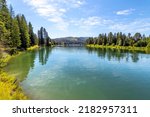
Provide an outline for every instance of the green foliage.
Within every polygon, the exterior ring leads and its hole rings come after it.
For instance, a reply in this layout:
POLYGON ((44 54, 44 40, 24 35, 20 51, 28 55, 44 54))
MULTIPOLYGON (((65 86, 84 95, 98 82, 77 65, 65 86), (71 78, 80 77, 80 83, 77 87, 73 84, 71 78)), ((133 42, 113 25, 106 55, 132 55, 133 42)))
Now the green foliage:
POLYGON ((147 46, 148 48, 148 44, 150 39, 149 37, 145 37, 145 35, 142 36, 140 33, 137 33, 132 37, 130 33, 128 33, 128 35, 123 34, 122 32, 114 33, 114 35, 111 31, 108 35, 104 34, 99 34, 99 36, 94 38, 92 37, 90 37, 90 38, 86 40, 86 43, 87 45, 92 44, 96 45, 111 46, 124 46, 139 47, 145 47, 147 46))
POLYGON ((9 46, 10 44, 10 47, 20 47, 21 44, 20 35, 18 23, 16 19, 16 18, 12 20, 11 33, 11 38, 9 46))
POLYGON ((30 46, 30 39, 29 35, 28 26, 25 18, 24 15, 17 15, 17 19, 19 26, 20 32, 21 36, 20 34, 21 40, 21 47, 26 49, 27 48, 30 46))
POLYGON ((1 38, 0 36, 1 40, 0 38, 1 43, 5 44, 6 46, 8 43, 8 42, 10 34, 10 24, 11 26, 10 21, 10 15, 9 11, 7 7, 6 0, 1 0, 0 3, 0 29, 1 27, 0 31, 1 35, 0 33, 1 38))
POLYGON ((26 49, 32 45, 36 45, 38 43, 36 34, 34 34, 32 25, 33 24, 29 23, 29 27, 26 20, 26 19, 24 15, 19 15, 15 16, 15 14, 11 5, 9 10, 7 6, 6 0, 0 0, 0 43, 4 45, 8 48, 15 48, 13 49, 22 48, 26 49))
POLYGON ((7 36, 7 31, 5 27, 5 24, 4 23, 0 21, 0 42, 4 42, 4 41, 7 36))
POLYGON ((30 45, 33 46, 38 44, 38 40, 36 34, 34 34, 33 29, 31 22, 29 22, 29 31, 30 41, 30 45))

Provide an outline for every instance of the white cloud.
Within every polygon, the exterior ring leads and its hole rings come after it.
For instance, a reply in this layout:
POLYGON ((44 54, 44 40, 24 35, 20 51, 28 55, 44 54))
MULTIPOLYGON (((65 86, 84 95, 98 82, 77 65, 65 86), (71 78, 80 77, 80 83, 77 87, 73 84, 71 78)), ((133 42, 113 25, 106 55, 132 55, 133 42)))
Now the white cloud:
POLYGON ((104 21, 99 17, 95 17, 97 16, 93 17, 90 17, 86 19, 81 19, 82 26, 83 25, 92 26, 99 25, 104 21))
POLYGON ((79 7, 85 3, 84 1, 78 1, 80 0, 76 1, 75 6, 78 7, 79 7))
POLYGON ((116 14, 118 15, 128 15, 134 13, 132 12, 136 10, 134 9, 128 9, 126 10, 117 11, 116 14))
POLYGON ((85 27, 90 27, 99 26, 103 26, 111 22, 111 20, 107 20, 97 16, 90 16, 92 17, 83 18, 76 20, 72 20, 71 22, 73 25, 85 27))
POLYGON ((136 19, 132 21, 128 22, 118 22, 120 21, 116 22, 115 22, 109 26, 109 28, 110 30, 121 31, 126 33, 131 32, 132 33, 139 32, 144 33, 148 31, 150 31, 150 25, 149 21, 150 23, 150 18, 144 18, 142 19, 136 19))
POLYGON ((67 13, 69 9, 74 8, 75 8, 79 7, 85 3, 85 0, 23 0, 24 2, 33 8, 34 11, 38 13, 38 14, 46 19, 48 19, 48 21, 55 23, 57 28, 61 30, 67 30, 67 29, 69 25, 68 20, 64 18, 66 13, 67 13))
POLYGON ((79 27, 79 28, 85 30, 83 31, 87 31, 87 34, 94 31, 93 30, 93 29, 96 30, 101 30, 103 33, 103 31, 107 33, 107 32, 111 31, 112 32, 121 32, 119 31, 126 33, 130 33, 128 32, 134 33, 138 32, 145 33, 149 31, 150 31, 150 18, 136 19, 135 19, 131 21, 127 21, 129 22, 125 21, 121 20, 122 21, 115 19, 105 19, 101 17, 95 16, 91 16, 93 17, 82 18, 79 20, 72 20, 71 23, 73 25, 79 27), (96 29, 94 29, 95 27, 96 29))
MULTIPOLYGON (((73 19, 67 17, 67 13, 72 9, 76 10, 76 9, 80 7, 86 3, 85 0, 23 0, 25 3, 32 7, 33 10, 41 16, 43 17, 54 24, 54 25, 55 30, 60 30, 64 31, 62 32, 61 33, 66 34, 71 32, 75 33, 76 35, 76 30, 79 31, 78 33, 83 34, 91 34, 95 32, 93 31, 106 32, 110 31, 115 32, 121 31, 126 33, 131 32, 143 32, 150 31, 150 18, 146 19, 141 19, 143 18, 138 19, 134 19, 131 21, 123 21, 123 19, 119 20, 120 19, 106 19, 102 17, 98 16, 94 16, 84 17, 73 19), (67 29, 69 28, 67 27, 71 27, 71 30, 67 29), (74 32, 72 30, 75 30, 74 32)), ((118 15, 127 15, 131 14, 136 10, 134 9, 129 9, 125 10, 114 12, 118 15)), ((57 33, 59 33, 61 32, 57 31, 57 33)))
MULTIPOLYGON (((85 0, 58 0, 58 1, 61 1, 61 3, 63 3, 66 4, 68 7, 73 7, 76 8, 76 7, 79 7, 85 4, 85 0)), ((56 0, 57 1, 57 0, 56 0)))

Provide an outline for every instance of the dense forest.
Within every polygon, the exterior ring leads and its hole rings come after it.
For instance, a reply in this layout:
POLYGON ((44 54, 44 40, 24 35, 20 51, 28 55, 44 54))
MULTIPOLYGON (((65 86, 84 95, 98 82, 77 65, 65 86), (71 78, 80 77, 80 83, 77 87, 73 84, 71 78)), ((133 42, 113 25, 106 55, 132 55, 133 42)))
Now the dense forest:
POLYGON ((97 37, 90 37, 90 38, 86 40, 86 44, 98 45, 109 46, 125 46, 140 47, 145 47, 150 48, 150 36, 148 37, 146 37, 146 36, 139 33, 134 34, 134 36, 131 35, 131 33, 128 33, 128 35, 121 33, 123 32, 114 33, 114 34, 111 32, 107 34, 106 33, 104 34, 99 34, 99 36, 97 37))
POLYGON ((0 0, 0 47, 9 50, 9 52, 13 54, 16 50, 21 49, 21 50, 25 49, 25 50, 31 46, 38 45, 45 45, 49 46, 50 44, 50 38, 48 35, 48 33, 45 28, 41 27, 41 28, 38 32, 38 38, 37 36, 33 31, 33 27, 31 22, 28 23, 26 20, 25 16, 22 14, 15 15, 15 11, 14 13, 13 8, 10 4, 10 7, 8 8, 6 0, 0 0))
POLYGON ((23 48, 25 49, 29 47, 37 44, 38 43, 36 34, 33 32, 33 28, 31 22, 28 23, 26 20, 25 16, 21 14, 15 15, 15 14, 11 5, 9 9, 7 6, 6 0, 1 0, 0 3, 0 43, 5 47, 17 49, 15 48, 23 48))

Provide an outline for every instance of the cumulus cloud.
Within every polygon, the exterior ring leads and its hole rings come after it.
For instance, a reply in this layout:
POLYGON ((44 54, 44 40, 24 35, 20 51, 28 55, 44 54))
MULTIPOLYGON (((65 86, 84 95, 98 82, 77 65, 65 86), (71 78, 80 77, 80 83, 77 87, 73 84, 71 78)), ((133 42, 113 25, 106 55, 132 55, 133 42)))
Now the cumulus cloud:
MULTIPOLYGON (((127 21, 123 21, 123 19, 106 19, 102 17, 98 16, 90 16, 84 17, 86 16, 80 18, 78 17, 71 19, 71 17, 67 17, 69 11, 73 9, 75 10, 76 9, 80 7, 86 3, 85 0, 23 0, 25 3, 32 7, 32 8, 35 12, 49 21, 53 23, 56 28, 54 29, 65 31, 70 34, 71 30, 70 31, 68 27, 71 27, 71 29, 75 30, 79 29, 79 32, 83 34, 83 33, 90 34, 95 31, 102 31, 106 32, 110 31, 114 32, 113 31, 117 32, 120 31, 127 33, 125 32, 143 32, 150 31, 150 18, 146 19, 141 19, 143 18, 137 19, 135 19, 127 21)), ((120 15, 127 15, 131 14, 136 10, 134 9, 125 9, 127 10, 123 10, 115 12, 115 14, 120 15)))
POLYGON ((121 10, 116 12, 117 15, 129 15, 133 13, 134 10, 135 12, 135 9, 127 9, 125 10, 121 10))
POLYGON ((72 8, 76 8, 79 7, 85 3, 85 0, 23 0, 25 3, 32 7, 35 12, 36 12, 41 16, 47 19, 48 19, 48 21, 55 23, 57 28, 61 30, 67 30, 67 28, 69 25, 68 21, 64 18, 66 13, 67 13, 68 10, 72 8))
POLYGON ((91 16, 93 17, 81 18, 81 19, 77 21, 78 20, 73 20, 71 21, 72 25, 74 25, 85 30, 86 31, 93 31, 94 28, 98 28, 98 30, 101 30, 107 32, 111 31, 112 32, 121 32, 119 31, 126 33, 130 32, 133 33, 139 32, 144 33, 148 31, 150 31, 150 18, 133 19, 132 21, 123 21, 115 19, 106 19, 101 17, 95 16, 91 16))
POLYGON ((119 22, 119 20, 116 24, 115 22, 109 26, 110 31, 111 30, 114 30, 121 31, 126 33, 131 32, 132 33, 139 32, 144 33, 148 31, 150 31, 150 25, 149 21, 150 23, 150 18, 145 18, 141 19, 134 19, 133 21, 127 22, 119 22))

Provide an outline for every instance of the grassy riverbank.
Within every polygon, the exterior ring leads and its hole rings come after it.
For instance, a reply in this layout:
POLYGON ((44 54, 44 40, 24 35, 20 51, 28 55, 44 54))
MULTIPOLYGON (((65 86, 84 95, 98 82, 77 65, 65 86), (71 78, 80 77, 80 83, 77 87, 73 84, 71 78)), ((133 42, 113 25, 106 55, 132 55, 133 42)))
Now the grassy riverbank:
POLYGON ((104 48, 117 49, 127 50, 132 51, 139 51, 143 52, 150 53, 150 48, 144 47, 139 47, 125 46, 107 46, 99 45, 89 44, 87 45, 86 46, 86 47, 95 48, 104 48))
MULTIPOLYGON (((20 85, 20 82, 16 79, 18 78, 13 77, 12 75, 8 75, 8 73, 7 73, 3 70, 3 66, 4 68, 8 63, 10 59, 22 53, 21 51, 17 52, 17 54, 11 56, 11 55, 4 51, 7 51, 3 48, 1 48, 0 53, 1 54, 0 57, 0 100, 23 100, 28 99, 26 95, 25 97, 25 94, 24 94, 20 85)), ((37 44, 36 46, 33 46, 27 49, 28 50, 33 50, 37 48, 38 48, 37 44)))
POLYGON ((23 100, 27 99, 27 98, 23 92, 21 88, 17 79, 9 75, 5 72, 4 71, 0 71, 0 100, 23 100))
POLYGON ((27 50, 33 50, 39 48, 39 46, 37 45, 33 46, 29 47, 31 48, 27 48, 27 50))

